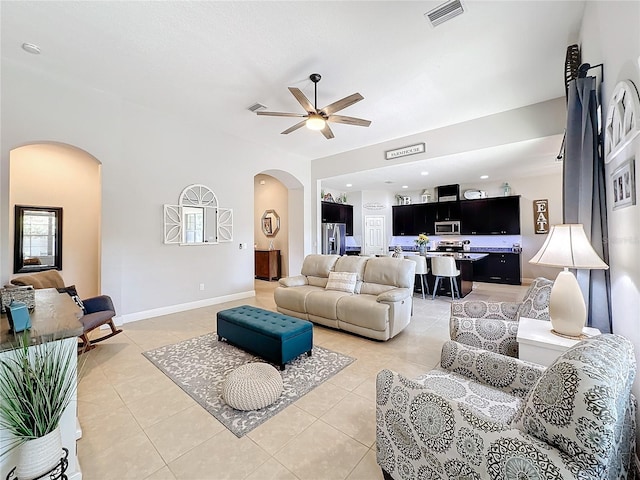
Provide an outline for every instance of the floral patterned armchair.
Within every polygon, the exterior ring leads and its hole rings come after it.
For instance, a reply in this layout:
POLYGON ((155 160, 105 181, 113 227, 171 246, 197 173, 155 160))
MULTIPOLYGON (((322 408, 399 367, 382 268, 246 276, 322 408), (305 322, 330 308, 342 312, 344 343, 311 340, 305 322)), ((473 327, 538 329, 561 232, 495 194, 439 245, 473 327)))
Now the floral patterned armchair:
POLYGON ((518 357, 518 346, 517 339, 518 321, 521 316, 531 318, 549 320, 549 298, 553 285, 553 281, 540 277, 534 280, 524 296, 522 302, 491 302, 472 300, 451 303, 450 332, 451 340, 514 357, 518 357))
POLYGON ((377 461, 386 480, 471 479, 635 479, 635 399, 630 393, 636 369, 632 343, 623 337, 607 334, 584 340, 563 354, 548 368, 450 341, 443 346, 440 366, 413 381, 389 370, 382 370, 377 376, 376 421, 377 461))

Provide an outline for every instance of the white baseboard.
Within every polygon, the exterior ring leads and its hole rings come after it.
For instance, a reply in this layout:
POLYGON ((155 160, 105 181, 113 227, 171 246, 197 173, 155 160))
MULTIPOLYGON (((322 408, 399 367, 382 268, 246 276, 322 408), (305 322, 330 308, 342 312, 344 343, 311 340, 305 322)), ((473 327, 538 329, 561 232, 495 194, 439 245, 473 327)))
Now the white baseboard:
POLYGON ((180 312, 209 306, 236 300, 253 297, 255 296, 255 290, 241 292, 229 295, 205 299, 192 302, 174 305, 122 315, 114 317, 114 323, 119 326, 128 323, 146 319, 180 312))

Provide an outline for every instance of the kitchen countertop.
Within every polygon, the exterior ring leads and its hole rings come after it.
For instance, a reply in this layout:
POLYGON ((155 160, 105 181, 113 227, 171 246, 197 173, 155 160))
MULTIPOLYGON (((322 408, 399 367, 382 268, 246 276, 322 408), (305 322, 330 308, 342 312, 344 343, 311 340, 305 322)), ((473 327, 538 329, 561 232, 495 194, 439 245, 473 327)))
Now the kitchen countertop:
MULTIPOLYGON (((28 332, 32 344, 40 343, 67 338, 76 337, 82 334, 84 328, 78 319, 84 315, 81 310, 67 293, 60 293, 54 288, 35 290, 35 308, 30 314, 32 327, 28 332)), ((4 313, 0 318, 0 351, 14 350, 17 346, 18 338, 23 333, 14 334, 9 332, 8 317, 4 313)))
POLYGON ((450 256, 459 261, 466 261, 473 262, 479 260, 488 256, 488 253, 479 253, 459 252, 461 253, 453 252, 448 252, 426 251, 426 258, 431 258, 439 256, 450 256))

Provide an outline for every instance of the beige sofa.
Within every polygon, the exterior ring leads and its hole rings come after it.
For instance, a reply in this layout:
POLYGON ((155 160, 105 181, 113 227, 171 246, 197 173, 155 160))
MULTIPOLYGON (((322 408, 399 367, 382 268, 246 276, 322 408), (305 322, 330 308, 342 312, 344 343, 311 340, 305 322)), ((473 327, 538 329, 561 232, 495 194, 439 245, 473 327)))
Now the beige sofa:
POLYGON ((284 314, 311 321, 318 324, 347 331, 378 340, 387 340, 398 334, 409 324, 412 312, 412 297, 415 273, 415 262, 389 257, 365 257, 311 254, 305 258, 300 275, 280 279, 274 294, 277 310, 284 314), (334 279, 329 280, 330 272, 348 272, 356 276, 354 292, 333 289, 334 279))

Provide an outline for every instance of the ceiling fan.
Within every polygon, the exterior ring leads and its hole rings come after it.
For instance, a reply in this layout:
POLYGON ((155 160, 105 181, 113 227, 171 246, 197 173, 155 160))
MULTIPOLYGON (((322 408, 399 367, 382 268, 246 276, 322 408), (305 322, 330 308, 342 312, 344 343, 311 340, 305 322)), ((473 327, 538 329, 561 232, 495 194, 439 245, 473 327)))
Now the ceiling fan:
POLYGON ((299 117, 305 119, 280 133, 285 134, 290 133, 306 125, 308 129, 321 131, 327 139, 333 139, 334 135, 327 122, 330 122, 369 127, 371 121, 358 118, 339 115, 335 115, 335 113, 365 98, 357 92, 353 94, 319 109, 317 107, 317 85, 321 78, 320 74, 314 73, 309 76, 310 80, 314 83, 314 105, 310 102, 300 89, 293 87, 289 87, 289 90, 305 110, 306 114, 258 111, 257 115, 289 117, 299 117))

